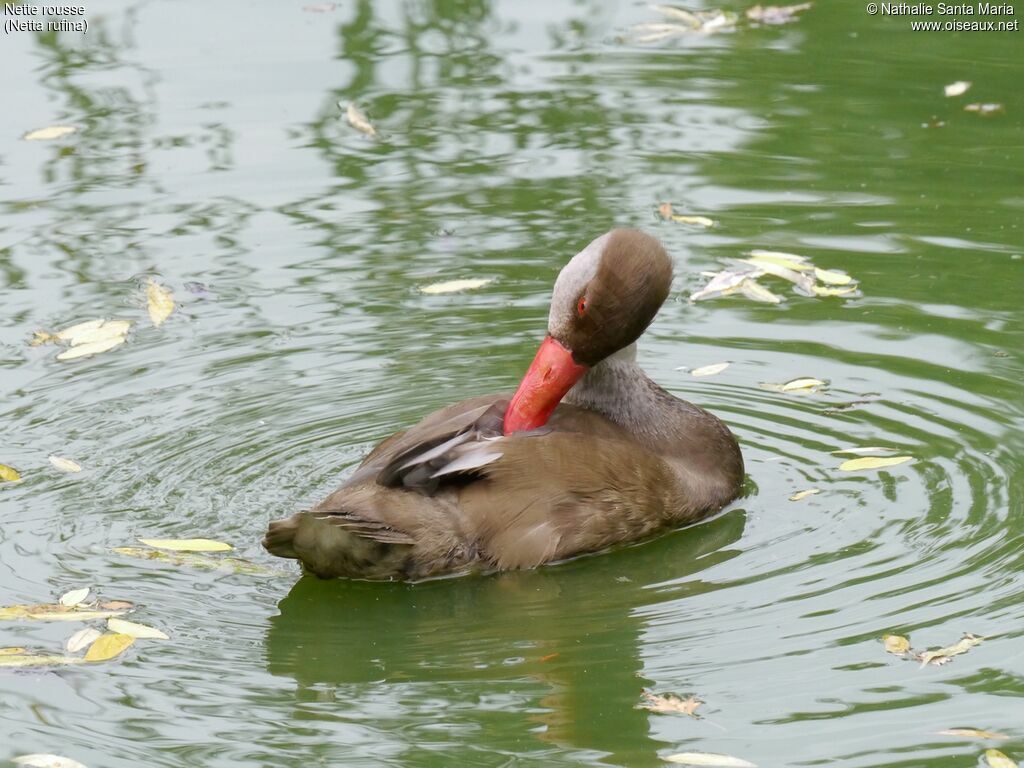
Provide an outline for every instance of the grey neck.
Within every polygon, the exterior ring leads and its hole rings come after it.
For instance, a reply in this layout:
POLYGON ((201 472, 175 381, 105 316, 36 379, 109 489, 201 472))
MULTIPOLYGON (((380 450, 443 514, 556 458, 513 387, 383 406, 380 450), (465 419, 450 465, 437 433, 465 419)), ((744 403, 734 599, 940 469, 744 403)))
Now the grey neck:
POLYGON ((564 402, 600 413, 639 436, 658 437, 665 422, 666 398, 672 399, 667 393, 650 380, 636 362, 636 344, 634 343, 611 356, 589 370, 565 396, 564 402))

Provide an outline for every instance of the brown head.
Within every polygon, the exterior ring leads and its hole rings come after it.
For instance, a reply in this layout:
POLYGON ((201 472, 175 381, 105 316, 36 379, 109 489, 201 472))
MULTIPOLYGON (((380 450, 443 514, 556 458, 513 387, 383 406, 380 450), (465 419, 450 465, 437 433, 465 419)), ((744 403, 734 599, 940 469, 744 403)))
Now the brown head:
POLYGON ((652 321, 668 294, 672 276, 671 260, 658 240, 638 230, 616 229, 594 240, 563 268, 555 282, 548 323, 548 334, 506 411, 504 422, 504 434, 542 426, 564 395, 589 368, 636 341, 652 321))

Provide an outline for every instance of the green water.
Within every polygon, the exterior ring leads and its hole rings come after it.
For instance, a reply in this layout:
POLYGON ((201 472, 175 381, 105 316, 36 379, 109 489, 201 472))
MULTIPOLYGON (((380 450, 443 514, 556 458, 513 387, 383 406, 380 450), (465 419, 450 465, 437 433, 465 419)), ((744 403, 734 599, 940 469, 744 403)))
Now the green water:
MULTIPOLYGON (((344 2, 322 14, 293 3, 108 2, 87 5, 88 34, 11 33, 0 38, 0 461, 22 471, 23 482, 0 485, 0 605, 49 602, 78 585, 138 604, 130 619, 164 629, 171 641, 141 640, 115 661, 55 669, 0 671, 0 760, 30 752, 60 753, 94 768, 138 766, 654 766, 678 751, 727 752, 765 766, 969 766, 991 745, 1024 761, 1024 557, 1024 319, 1020 307, 1024 276, 1024 33, 910 32, 908 18, 869 16, 861 3, 819 3, 796 22, 642 45, 622 41, 631 25, 661 19, 639 2, 344 2), (639 546, 534 572, 406 585, 311 581, 258 548, 266 523, 325 496, 375 442, 444 403, 515 385, 543 331, 552 277, 569 256, 613 225, 641 226, 661 237, 677 262, 674 292, 641 347, 641 360, 656 381, 724 417, 741 440, 751 493, 712 521, 639 546), (858 298, 789 298, 776 306, 729 298, 692 304, 686 299, 722 261, 754 247, 797 252, 861 280, 858 298), (146 536, 219 538, 280 577, 201 571, 112 553, 146 536), (58 363, 54 346, 29 347, 32 332, 104 315, 135 320, 128 344, 90 359, 58 363), (926 668, 884 653, 883 633, 906 633, 917 650, 952 644, 968 631, 990 639, 944 666, 926 668), (890 445, 915 460, 883 471, 840 473, 835 448, 890 445), (638 710, 643 690, 701 697, 700 719, 638 710), (143 285, 150 275, 173 289, 179 308, 160 329, 147 320, 143 285), (493 280, 475 292, 426 297, 417 287, 459 277, 493 280), (655 213, 661 201, 720 222, 713 230, 663 221, 655 213), (818 394, 780 394, 758 386, 803 375, 829 381, 818 394), (347 125, 337 104, 357 100, 380 132, 373 141, 347 125), (21 140, 26 130, 67 123, 79 131, 55 142, 21 140), (955 726, 1006 733, 1004 742, 935 734, 955 726), (50 453, 75 458, 85 469, 71 476, 49 466, 50 453), (729 360, 730 367, 715 377, 693 378, 684 369, 729 360), (991 116, 962 110, 970 102, 1002 104, 991 116), (972 81, 965 96, 945 98, 944 84, 972 81), (812 486, 822 492, 794 503, 789 495, 812 486)), ((79 624, 0 621, 0 643, 54 654, 79 624)))

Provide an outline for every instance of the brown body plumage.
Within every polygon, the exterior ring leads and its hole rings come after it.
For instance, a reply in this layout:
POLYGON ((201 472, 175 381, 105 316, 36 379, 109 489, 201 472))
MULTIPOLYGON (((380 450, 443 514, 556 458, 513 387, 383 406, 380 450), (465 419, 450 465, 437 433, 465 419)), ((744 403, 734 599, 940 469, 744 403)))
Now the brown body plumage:
POLYGON ((494 395, 472 398, 436 412, 378 445, 345 484, 312 509, 271 524, 263 545, 275 555, 299 559, 307 570, 320 576, 417 579, 465 571, 528 568, 642 538, 707 516, 738 495, 743 479, 743 461, 734 437, 717 417, 658 388, 633 361, 634 341, 646 328, 667 294, 672 266, 657 240, 635 230, 616 230, 595 241, 569 263, 556 284, 547 339, 515 397, 494 395))

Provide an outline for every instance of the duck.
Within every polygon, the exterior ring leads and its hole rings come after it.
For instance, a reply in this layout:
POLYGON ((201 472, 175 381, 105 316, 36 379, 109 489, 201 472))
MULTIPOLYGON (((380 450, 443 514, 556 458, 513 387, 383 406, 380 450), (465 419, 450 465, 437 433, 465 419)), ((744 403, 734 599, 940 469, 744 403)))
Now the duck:
POLYGON ((561 269, 553 288, 546 334, 516 391, 472 397, 436 411, 377 445, 341 487, 311 508, 270 523, 262 544, 272 555, 299 560, 304 571, 322 578, 417 581, 440 576, 534 568, 638 541, 708 518, 740 495, 745 477, 740 446, 730 429, 715 415, 666 391, 647 376, 637 362, 637 343, 669 295, 674 264, 659 239, 638 229, 614 229, 590 242, 561 269))

